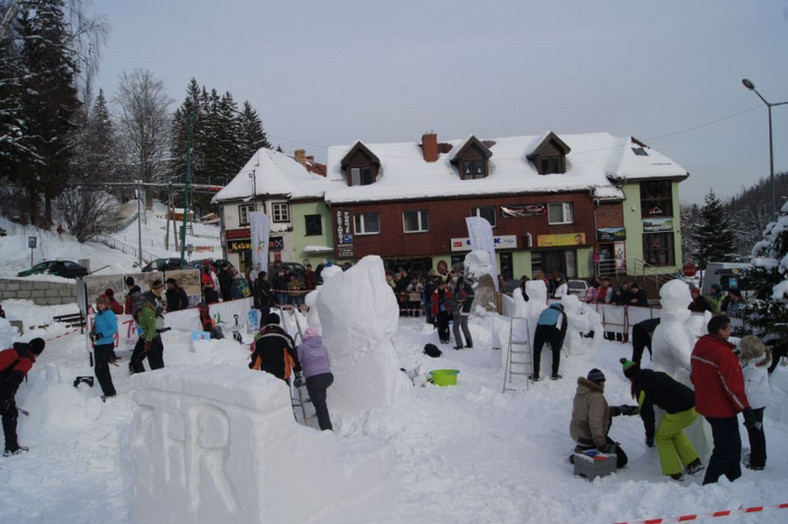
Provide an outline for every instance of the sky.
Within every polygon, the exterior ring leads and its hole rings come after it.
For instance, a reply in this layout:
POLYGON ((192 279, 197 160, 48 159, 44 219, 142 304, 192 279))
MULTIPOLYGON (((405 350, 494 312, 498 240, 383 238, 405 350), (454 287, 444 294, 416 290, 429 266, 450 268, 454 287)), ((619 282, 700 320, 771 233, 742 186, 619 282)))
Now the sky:
MULTIPOLYGON (((682 203, 701 203, 710 190, 725 199, 769 176, 768 107, 740 83, 747 77, 770 104, 788 100, 788 0, 750 2, 719 0, 644 2, 566 0, 553 2, 382 0, 315 2, 294 0, 285 2, 180 0, 127 2, 95 1, 92 9, 109 23, 110 33, 102 54, 98 85, 112 98, 120 75, 140 67, 162 80, 175 108, 183 101, 191 77, 206 88, 231 93, 239 103, 247 99, 260 115, 270 141, 289 153, 299 148, 325 162, 327 147, 355 142, 418 142, 425 131, 437 132, 439 140, 460 139, 472 133, 483 139, 525 135, 608 132, 617 136, 634 136, 682 165, 692 176, 679 187, 682 203)), ((774 171, 788 171, 788 107, 773 107, 774 171)))

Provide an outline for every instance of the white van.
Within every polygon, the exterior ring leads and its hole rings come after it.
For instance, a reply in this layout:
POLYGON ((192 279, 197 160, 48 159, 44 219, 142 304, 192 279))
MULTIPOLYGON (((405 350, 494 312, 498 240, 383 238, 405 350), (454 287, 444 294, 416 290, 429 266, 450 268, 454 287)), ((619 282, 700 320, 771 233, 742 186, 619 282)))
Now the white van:
POLYGON ((737 288, 744 292, 747 288, 746 283, 742 282, 742 278, 744 270, 752 268, 752 264, 746 263, 720 262, 708 262, 703 275, 701 287, 701 292, 704 296, 710 294, 712 284, 718 284, 726 292, 731 288, 737 288))

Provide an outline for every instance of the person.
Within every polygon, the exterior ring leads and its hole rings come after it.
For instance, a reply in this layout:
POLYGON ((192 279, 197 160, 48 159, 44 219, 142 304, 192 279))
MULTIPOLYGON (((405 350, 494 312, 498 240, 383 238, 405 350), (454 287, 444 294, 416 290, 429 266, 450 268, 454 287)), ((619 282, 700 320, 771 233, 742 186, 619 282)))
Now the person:
POLYGON ((700 290, 696 287, 692 287, 690 291, 692 301, 687 308, 694 312, 699 312, 712 311, 710 306, 704 297, 700 294, 700 290))
POLYGON ((559 299, 568 294, 568 285, 566 281, 560 273, 556 273, 555 278, 555 287, 553 295, 554 298, 559 299))
POLYGON ((739 345, 739 358, 745 383, 745 391, 756 422, 746 427, 750 445, 750 453, 744 466, 755 471, 764 469, 767 457, 763 418, 764 410, 771 398, 771 392, 768 377, 768 368, 772 358, 770 349, 756 336, 748 335, 741 338, 739 345))
POLYGON ((746 306, 746 301, 743 297, 741 291, 737 288, 729 288, 728 294, 722 304, 721 310, 730 317, 735 318, 740 317, 742 314, 744 306, 746 306))
POLYGON ((529 379, 535 382, 540 380, 540 360, 542 348, 546 342, 550 343, 552 354, 552 370, 551 379, 556 380, 563 377, 558 373, 560 362, 560 354, 567 329, 567 320, 562 303, 553 303, 540 314, 534 336, 533 365, 533 372, 529 379))
POLYGON ((315 274, 312 269, 312 265, 308 263, 306 267, 305 271, 303 275, 304 288, 309 292, 315 289, 317 285, 317 278, 315 274))
POLYGON ((142 362, 146 357, 152 370, 164 368, 163 354, 164 348, 160 333, 164 331, 161 297, 163 286, 161 280, 156 279, 151 284, 151 289, 144 294, 145 302, 138 314, 138 323, 142 331, 137 344, 134 349, 129 365, 130 373, 145 372, 142 362))
MULTIPOLYGON (((326 390, 333 383, 334 377, 331 372, 328 352, 320 336, 314 328, 308 327, 304 333, 303 342, 297 349, 298 358, 302 366, 308 392, 316 411, 319 426, 321 430, 332 430, 333 428, 326 402, 326 390)), ((296 387, 301 386, 297 382, 296 387)))
POLYGON ((259 262, 249 271, 248 278, 248 283, 251 288, 253 288, 259 276, 259 274, 262 270, 262 266, 259 262))
POLYGON ((458 279, 453 292, 454 301, 455 305, 453 313, 453 333, 455 341, 455 350, 463 349, 463 340, 460 334, 460 329, 465 338, 465 347, 470 349, 473 348, 473 340, 468 325, 469 316, 470 316, 475 295, 473 288, 470 282, 461 275, 458 279))
POLYGON ((530 279, 526 275, 522 275, 519 282, 519 287, 522 295, 525 302, 529 302, 529 297, 526 290, 526 284, 529 280, 530 279))
POLYGON ((601 287, 601 283, 595 279, 592 283, 588 288, 583 299, 582 300, 590 304, 596 304, 599 300, 599 292, 601 287))
POLYGON ((594 368, 589 371, 586 377, 578 377, 578 384, 573 402, 573 407, 570 426, 570 435, 577 444, 576 451, 583 451, 595 448, 604 453, 616 455, 617 468, 623 468, 628 462, 628 457, 620 445, 608 436, 613 417, 623 413, 634 414, 632 408, 621 406, 609 406, 604 396, 605 375, 601 370, 594 368))
POLYGON ((273 294, 272 296, 270 285, 267 279, 267 271, 260 271, 253 290, 253 302, 254 308, 259 310, 261 313, 260 319, 266 319, 270 311, 270 308, 273 304, 273 294))
POLYGON ((662 319, 658 318, 648 319, 639 322, 633 326, 632 333, 632 338, 633 352, 632 361, 640 366, 644 349, 648 349, 650 357, 653 359, 653 355, 651 345, 653 334, 662 319))
POLYGON ((498 278, 499 290, 502 293, 507 293, 508 289, 507 283, 503 275, 502 274, 498 274, 498 278))
POLYGON ((127 287, 127 290, 125 302, 125 313, 131 315, 136 318, 136 314, 139 310, 144 302, 142 294, 141 288, 135 284, 134 278, 129 276, 124 280, 127 287))
POLYGON ((219 297, 215 287, 214 280, 211 274, 212 272, 211 267, 209 263, 204 263, 201 274, 201 283, 204 302, 207 304, 219 303, 219 297))
POLYGON ((449 316, 451 309, 450 305, 452 298, 451 291, 446 288, 446 282, 442 279, 439 280, 438 286, 433 293, 431 299, 431 311, 433 316, 436 320, 436 326, 438 330, 439 338, 441 343, 446 344, 450 343, 449 326, 449 316))
POLYGON ((165 293, 166 297, 167 311, 169 312, 176 311, 188 308, 189 299, 187 294, 184 289, 178 286, 176 279, 172 278, 167 278, 165 282, 166 286, 166 291, 165 293))
POLYGON ((111 310, 117 315, 123 314, 124 310, 124 306, 119 303, 114 297, 114 290, 110 288, 107 288, 104 293, 108 301, 108 305, 111 310))
POLYGON ((218 278, 219 284, 219 290, 223 301, 226 302, 232 300, 232 283, 233 275, 231 266, 225 265, 219 272, 218 278))
POLYGON ((637 306, 641 306, 648 307, 648 302, 647 296, 645 290, 640 288, 639 284, 637 282, 633 282, 630 287, 630 294, 626 301, 627 305, 637 306))
POLYGON ((285 272, 283 268, 279 267, 275 272, 271 284, 272 289, 275 295, 276 305, 283 307, 287 304, 287 289, 288 281, 287 283, 285 272))
POLYGON ((720 285, 715 283, 711 285, 711 290, 710 294, 706 297, 706 301, 709 307, 712 314, 718 314, 721 312, 722 304, 724 299, 722 289, 720 285))
POLYGON ((708 333, 697 340, 691 355, 691 372, 690 377, 695 389, 695 407, 699 414, 704 416, 712 427, 713 449, 702 484, 716 483, 720 476, 724 474, 732 482, 741 476, 741 442, 737 418, 738 413, 743 412, 745 419, 745 426, 749 428, 757 422, 747 399, 742 371, 737 358, 733 351, 735 346, 728 341, 731 333, 730 319, 725 315, 714 315, 707 324, 708 333))
POLYGON ((269 313, 266 319, 266 323, 260 331, 252 347, 253 351, 251 356, 250 369, 267 372, 289 384, 291 373, 295 373, 300 381, 301 365, 295 350, 295 344, 292 338, 280 325, 280 316, 275 313, 269 313))
POLYGON ((613 298, 613 289, 609 278, 603 278, 601 282, 601 286, 598 292, 598 298, 597 302, 606 304, 611 302, 613 298))
POLYGON ((16 405, 15 396, 19 387, 26 377, 38 357, 42 352, 46 344, 42 338, 35 338, 27 343, 14 342, 13 347, 0 351, 0 411, 5 441, 4 457, 28 451, 28 447, 19 445, 16 430, 19 410, 16 405))
POLYGON ((645 427, 645 443, 650 448, 656 444, 663 475, 669 476, 675 480, 683 479, 682 466, 689 475, 695 473, 703 467, 697 451, 682 431, 699 417, 694 408, 694 393, 690 388, 678 382, 665 373, 642 368, 636 363, 621 357, 620 361, 624 375, 630 380, 632 396, 638 403, 637 409, 645 427), (655 405, 666 412, 655 429, 655 405))
POLYGON ((114 356, 115 337, 118 331, 118 325, 115 313, 109 307, 109 298, 105 295, 100 295, 96 301, 97 312, 94 317, 90 337, 93 342, 94 358, 94 372, 103 393, 102 400, 117 395, 111 376, 109 365, 115 361, 114 356))
POLYGON ((221 327, 217 326, 215 320, 211 317, 210 312, 209 305, 204 302, 200 302, 197 307, 199 313, 201 326, 203 331, 210 333, 211 339, 224 339, 224 334, 221 327))
POLYGON ((234 300, 246 298, 251 295, 251 293, 247 282, 243 275, 234 267, 230 270, 231 278, 231 299, 234 300))
POLYGON ((627 281, 621 283, 613 292, 611 300, 615 305, 625 305, 629 304, 631 296, 630 285, 627 281))

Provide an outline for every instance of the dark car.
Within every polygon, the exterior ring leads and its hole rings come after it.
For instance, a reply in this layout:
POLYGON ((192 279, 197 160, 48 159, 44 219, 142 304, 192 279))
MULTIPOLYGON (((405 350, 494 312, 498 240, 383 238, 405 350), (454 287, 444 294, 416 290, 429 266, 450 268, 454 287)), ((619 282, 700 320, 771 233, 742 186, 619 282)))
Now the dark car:
POLYGON ((168 258, 164 258, 154 259, 141 269, 142 272, 161 271, 178 270, 183 268, 184 264, 181 263, 181 259, 177 257, 172 257, 168 258))
POLYGON ((21 277, 39 274, 52 274, 67 278, 74 278, 86 276, 89 271, 85 267, 72 261, 64 260, 59 260, 55 261, 45 261, 38 264, 27 270, 17 273, 21 277))
POLYGON ((208 262, 213 264, 217 271, 222 269, 226 266, 233 267, 233 264, 228 261, 224 259, 202 259, 198 260, 194 260, 190 261, 185 264, 184 269, 202 269, 203 265, 208 262))

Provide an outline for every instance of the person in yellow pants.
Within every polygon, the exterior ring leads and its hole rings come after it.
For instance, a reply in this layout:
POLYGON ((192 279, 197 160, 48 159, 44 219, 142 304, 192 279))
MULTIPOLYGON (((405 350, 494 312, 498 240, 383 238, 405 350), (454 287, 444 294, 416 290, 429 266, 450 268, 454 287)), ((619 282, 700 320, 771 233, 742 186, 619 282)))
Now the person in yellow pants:
POLYGON ((645 428, 647 447, 656 445, 663 473, 675 480, 683 480, 683 473, 692 474, 702 470, 703 466, 697 452, 689 440, 682 431, 694 422, 698 415, 694 407, 694 392, 686 386, 676 381, 665 373, 641 368, 635 363, 622 357, 620 361, 625 376, 630 380, 632 394, 638 403, 638 409, 645 428), (666 412, 655 430, 655 405, 666 412))

